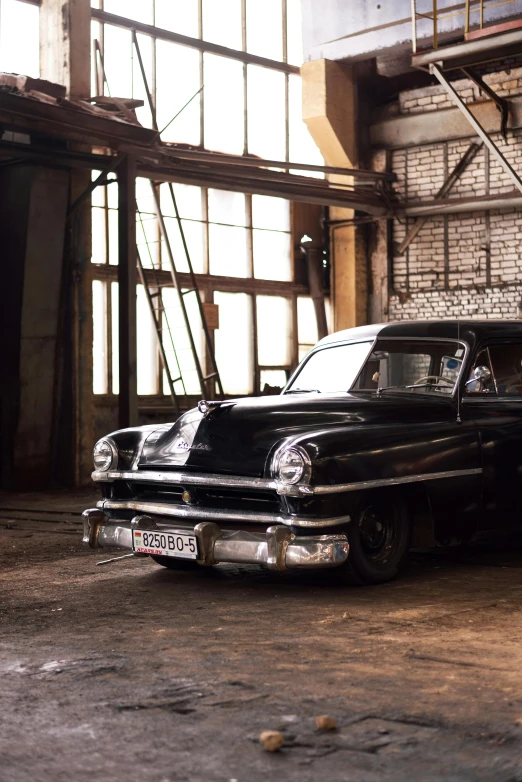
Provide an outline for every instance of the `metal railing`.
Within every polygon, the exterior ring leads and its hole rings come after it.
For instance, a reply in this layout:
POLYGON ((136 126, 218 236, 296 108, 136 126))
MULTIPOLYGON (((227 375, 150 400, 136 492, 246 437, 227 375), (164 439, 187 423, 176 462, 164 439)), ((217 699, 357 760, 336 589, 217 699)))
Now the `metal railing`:
POLYGON ((465 2, 441 8, 438 7, 438 0, 432 0, 432 13, 424 13, 417 10, 417 0, 411 0, 412 16, 412 44, 413 54, 417 53, 418 49, 417 23, 419 19, 426 19, 432 22, 432 48, 437 50, 439 43, 440 26, 443 21, 452 18, 463 17, 462 24, 465 39, 473 26, 484 30, 485 11, 493 8, 515 3, 518 0, 465 0, 465 2))

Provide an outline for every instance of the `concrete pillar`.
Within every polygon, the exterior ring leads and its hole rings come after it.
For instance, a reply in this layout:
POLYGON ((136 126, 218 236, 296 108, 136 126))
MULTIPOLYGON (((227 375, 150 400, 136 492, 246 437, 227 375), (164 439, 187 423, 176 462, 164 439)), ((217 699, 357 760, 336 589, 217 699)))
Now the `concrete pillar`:
POLYGON ((87 99, 90 95, 90 31, 91 15, 90 0, 40 0, 40 74, 42 78, 63 85, 67 88, 67 96, 72 99, 87 99))
MULTIPOLYGON (((92 465, 91 455, 93 443, 96 438, 94 423, 94 397, 92 389, 92 290, 91 257, 91 218, 90 199, 86 199, 68 222, 66 240, 66 264, 68 279, 71 284, 71 321, 67 325, 71 355, 64 363, 72 374, 70 430, 67 434, 71 449, 70 457, 73 464, 73 482, 78 485, 88 482, 92 465)), ((87 99, 91 94, 90 41, 90 0, 40 0, 40 77, 66 86, 69 99, 87 99)), ((70 204, 84 191, 90 182, 90 172, 72 170, 70 176, 70 204)), ((74 146, 81 151, 92 151, 88 144, 74 146)), ((67 423, 61 422, 61 431, 67 423)))
MULTIPOLYGON (((329 60, 314 60, 303 64, 301 71, 303 82, 303 118, 327 165, 355 168, 358 162, 357 147, 357 90, 352 68, 329 60)), ((337 224, 331 227, 332 301, 334 331, 367 323, 367 268, 364 235, 356 227, 337 224)), ((335 221, 350 220, 354 215, 354 211, 335 207, 330 209, 330 219, 335 221)), ((333 181, 351 183, 349 178, 331 176, 333 181)))

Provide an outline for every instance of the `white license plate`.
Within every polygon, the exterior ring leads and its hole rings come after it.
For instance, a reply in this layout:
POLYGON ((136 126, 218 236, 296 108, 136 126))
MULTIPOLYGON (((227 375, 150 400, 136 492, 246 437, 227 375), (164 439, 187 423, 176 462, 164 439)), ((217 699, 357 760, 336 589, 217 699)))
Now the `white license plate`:
POLYGON ((198 555, 197 536, 189 534, 152 531, 138 530, 133 530, 133 550, 138 553, 141 553, 160 556, 167 556, 179 558, 197 559, 198 555))

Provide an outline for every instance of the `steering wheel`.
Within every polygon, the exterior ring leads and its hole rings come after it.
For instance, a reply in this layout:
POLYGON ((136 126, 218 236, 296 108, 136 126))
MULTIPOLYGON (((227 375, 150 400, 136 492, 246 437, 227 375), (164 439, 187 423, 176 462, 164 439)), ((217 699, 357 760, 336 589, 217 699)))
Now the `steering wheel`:
POLYGON ((432 380, 441 381, 445 383, 449 386, 453 386, 455 384, 447 378, 437 375, 430 375, 419 378, 417 381, 415 381, 413 385, 420 385, 425 381, 432 380))

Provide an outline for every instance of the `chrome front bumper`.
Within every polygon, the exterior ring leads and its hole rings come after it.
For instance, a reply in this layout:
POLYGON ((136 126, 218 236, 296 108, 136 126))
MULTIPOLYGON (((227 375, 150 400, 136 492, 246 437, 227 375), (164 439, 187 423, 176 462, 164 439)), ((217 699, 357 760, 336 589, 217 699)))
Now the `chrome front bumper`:
POLYGON ((204 521, 195 525, 179 523, 172 524, 156 520, 149 516, 136 516, 132 521, 109 519, 101 509, 89 509, 83 512, 84 535, 83 542, 94 548, 113 546, 132 550, 132 529, 140 529, 185 533, 190 530, 197 536, 199 547, 199 564, 212 565, 220 562, 262 564, 266 565, 269 569, 282 570, 300 568, 322 568, 338 566, 347 560, 349 547, 346 535, 319 535, 296 537, 285 525, 274 525, 267 528, 266 532, 261 533, 244 530, 223 530, 214 522, 204 521))

